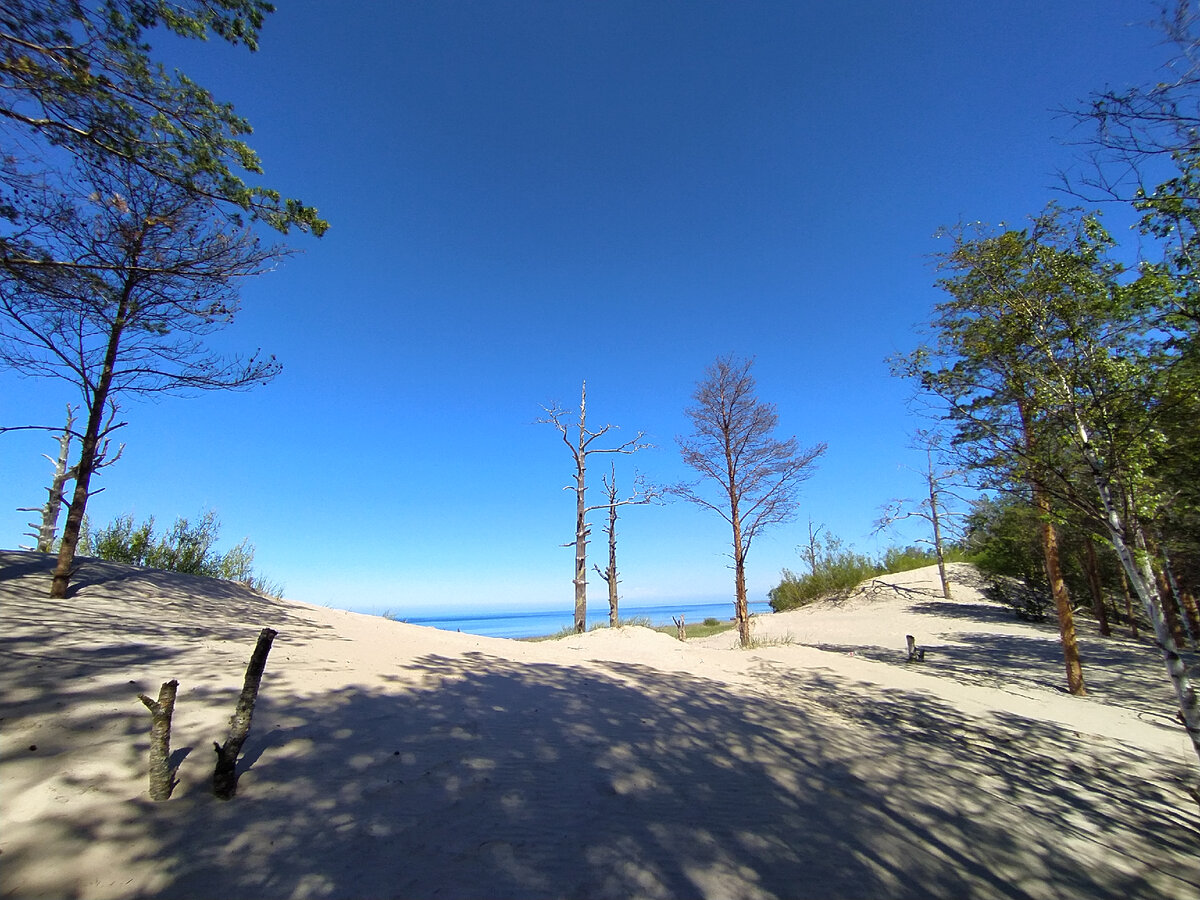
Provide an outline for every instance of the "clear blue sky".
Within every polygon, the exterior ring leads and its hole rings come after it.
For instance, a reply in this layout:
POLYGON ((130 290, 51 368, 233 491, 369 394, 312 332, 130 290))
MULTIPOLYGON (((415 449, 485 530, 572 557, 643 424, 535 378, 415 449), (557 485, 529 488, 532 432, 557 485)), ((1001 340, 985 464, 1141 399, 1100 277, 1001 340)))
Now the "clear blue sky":
MULTIPOLYGON (((249 536, 260 568, 303 602, 413 614, 490 603, 511 609, 571 606, 573 515, 570 459, 555 430, 534 423, 548 402, 577 403, 581 380, 589 382, 589 422, 648 432, 659 449, 620 461, 663 483, 686 477, 675 444, 694 383, 717 354, 754 355, 761 398, 777 404, 783 434, 829 445, 795 524, 765 535, 749 554, 749 587, 760 600, 786 566, 797 568, 808 516, 867 552, 891 542, 870 535, 882 503, 920 491, 904 384, 889 377, 884 357, 912 347, 937 295, 928 258, 938 226, 962 220, 1017 221, 1055 197, 1056 171, 1072 165, 1071 124, 1055 112, 1102 88, 1147 81, 1165 57, 1149 2, 1098 0, 983 2, 330 2, 279 0, 255 55, 214 43, 157 42, 161 54, 250 119, 269 185, 318 207, 333 226, 324 239, 295 238, 300 254, 244 288, 244 311, 219 346, 276 353, 285 368, 275 383, 254 392, 126 404, 125 457, 103 473, 89 510, 94 523, 128 512, 160 522, 214 507, 228 544, 249 536)), ((732 598, 727 525, 695 507, 633 508, 619 526, 623 596, 636 605, 732 598)), ((20 433, 0 436, 0 545, 17 546, 47 477, 48 435, 20 433)), ((65 384, 0 375, 0 420, 57 424, 73 395, 65 384)), ((592 616, 604 609, 604 582, 592 578, 592 616)), ((598 516, 590 555, 598 563, 606 552, 598 516)), ((600 502, 599 475, 608 458, 597 458, 590 500, 600 502)))

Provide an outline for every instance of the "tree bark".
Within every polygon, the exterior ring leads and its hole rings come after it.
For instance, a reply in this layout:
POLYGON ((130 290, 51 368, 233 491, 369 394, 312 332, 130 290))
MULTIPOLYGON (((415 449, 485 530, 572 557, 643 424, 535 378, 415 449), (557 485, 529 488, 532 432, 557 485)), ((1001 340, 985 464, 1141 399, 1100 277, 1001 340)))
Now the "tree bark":
POLYGON ((932 449, 927 449, 928 467, 928 480, 930 507, 930 517, 933 533, 935 554, 944 598, 948 601, 952 599, 950 584, 947 576, 944 558, 944 551, 938 505, 938 487, 932 460, 932 449))
POLYGON ((1119 571, 1121 578, 1123 591, 1126 603, 1126 612, 1130 630, 1130 636, 1135 640, 1139 638, 1139 630, 1133 606, 1133 600, 1127 575, 1123 565, 1119 571))
POLYGON ((1111 628, 1109 623, 1107 610, 1104 600, 1104 593, 1099 571, 1099 566, 1093 538, 1090 533, 1084 536, 1085 558, 1085 573, 1093 603, 1093 608, 1098 622, 1101 635, 1107 637, 1111 637, 1111 628))
POLYGON ((170 740, 171 726, 178 685, 177 679, 162 683, 157 702, 144 694, 138 694, 139 698, 151 713, 152 719, 148 759, 149 775, 149 794, 154 801, 163 801, 169 799, 175 785, 174 773, 170 766, 170 740))
POLYGON ((243 688, 234 713, 231 718, 229 736, 223 745, 214 743, 217 759, 213 781, 214 794, 221 799, 231 799, 236 793, 237 785, 236 762, 249 731, 260 684, 268 655, 277 632, 269 628, 262 628, 247 669, 243 688))
POLYGON ((1181 619, 1180 612, 1166 575, 1161 567, 1152 566, 1153 573, 1161 607, 1169 630, 1176 645, 1181 646, 1186 645, 1186 637, 1181 619))
MULTIPOLYGON (((1046 573, 1056 607, 1067 678, 1068 690, 1072 695, 1083 696, 1086 692, 1070 600, 1062 575, 1057 538, 1051 516, 1051 506, 1043 485, 1035 476, 1029 480, 1040 523, 1040 534, 1046 573)), ((1016 404, 1020 418, 1022 438, 1027 455, 1032 459, 1036 459, 1034 438, 1026 400, 1018 399, 1016 404)))
POLYGON ((586 429, 586 382, 582 384, 578 429, 578 443, 575 454, 577 464, 575 493, 577 502, 577 516, 575 537, 574 596, 574 628, 576 633, 586 632, 587 604, 587 548, 589 529, 586 518, 587 512, 585 496, 586 492, 587 434, 586 429))
POLYGON ((59 443, 59 451, 56 458, 45 457, 54 464, 54 474, 49 488, 47 502, 38 510, 26 510, 42 512, 40 524, 29 523, 36 528, 36 550, 42 553, 51 553, 57 532, 57 526, 63 500, 64 486, 71 476, 68 470, 70 447, 73 439, 72 428, 74 419, 72 407, 68 403, 66 422, 59 443))
POLYGON ((1180 593, 1180 601, 1183 613, 1187 622, 1190 623, 1191 631, 1192 635, 1200 635, 1200 607, 1198 607, 1196 599, 1190 592, 1185 590, 1180 593))
POLYGON ((91 478, 95 468, 101 426, 115 368, 119 347, 129 311, 132 283, 127 283, 119 301, 117 312, 110 331, 103 364, 99 379, 88 400, 88 422, 81 444, 81 456, 76 468, 74 492, 69 508, 49 596, 54 599, 66 598, 89 492, 91 478))
POLYGON ((1039 513, 1042 545, 1046 571, 1057 612, 1069 693, 1078 696, 1086 696, 1086 691, 1069 595, 1062 574, 1057 537, 1051 518, 1051 506, 1042 486, 1034 484, 1035 504, 1039 513))

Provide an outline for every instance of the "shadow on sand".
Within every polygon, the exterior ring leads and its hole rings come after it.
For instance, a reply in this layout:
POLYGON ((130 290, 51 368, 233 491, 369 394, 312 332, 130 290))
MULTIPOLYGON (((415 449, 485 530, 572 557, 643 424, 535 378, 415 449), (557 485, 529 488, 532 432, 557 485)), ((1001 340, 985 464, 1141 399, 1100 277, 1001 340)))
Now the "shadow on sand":
MULTIPOLYGON (((814 671, 762 669, 763 693, 733 693, 708 681, 629 664, 565 667, 473 655, 415 659, 428 687, 338 691, 312 698, 263 695, 247 751, 239 797, 229 804, 198 796, 178 803, 125 802, 118 821, 70 817, 48 818, 44 840, 81 844, 105 834, 142 846, 166 879, 162 897, 226 897, 988 897, 1200 897, 1197 818, 1167 782, 1186 773, 1154 766, 1164 781, 1146 781, 1147 768, 1127 748, 1012 715, 974 721, 923 694, 872 689, 814 671)), ((40 847, 7 848, 5 869, 30 864, 40 847)))

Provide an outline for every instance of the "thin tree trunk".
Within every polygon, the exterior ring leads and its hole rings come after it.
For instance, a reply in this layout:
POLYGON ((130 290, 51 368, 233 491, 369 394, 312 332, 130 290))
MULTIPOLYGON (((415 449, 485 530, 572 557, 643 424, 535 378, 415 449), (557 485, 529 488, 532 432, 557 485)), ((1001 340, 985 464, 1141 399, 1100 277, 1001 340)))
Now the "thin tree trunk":
MULTIPOLYGON (((1039 514, 1041 538, 1046 573, 1055 603, 1058 618, 1069 693, 1080 696, 1086 694, 1070 600, 1061 571, 1057 538, 1051 519, 1051 507, 1043 485, 1034 478, 1030 482, 1035 506, 1039 514)), ((1025 400, 1018 399, 1017 406, 1022 428, 1022 436, 1026 451, 1031 458, 1035 458, 1035 445, 1025 400)))
POLYGON ((587 602, 587 556, 588 528, 586 520, 586 482, 585 478, 587 453, 585 437, 586 405, 586 382, 582 386, 579 419, 579 433, 576 460, 577 465, 576 480, 577 519, 575 540, 574 601, 574 626, 576 633, 586 632, 587 602))
POLYGON ((1180 600, 1183 613, 1186 619, 1191 624, 1191 633, 1194 635, 1200 634, 1200 607, 1197 606, 1196 598, 1188 591, 1182 591, 1180 594, 1180 600))
POLYGON ((1177 646, 1186 645, 1186 637, 1182 623, 1179 609, 1167 578, 1162 568, 1151 564, 1160 603, 1168 628, 1177 646))
POLYGON ((735 561, 735 585, 736 589, 735 612, 741 647, 748 649, 751 645, 751 636, 745 575, 745 565, 744 558, 740 553, 735 561))
POLYGON ((1162 562, 1162 570, 1167 580, 1170 594, 1182 624, 1182 631, 1186 633, 1188 641, 1194 650, 1198 648, 1198 629, 1194 626, 1178 583, 1175 576, 1169 552, 1161 538, 1161 534, 1156 534, 1156 541, 1158 552, 1162 562))
POLYGON ((1107 610, 1104 600, 1104 593, 1099 571, 1099 566, 1093 538, 1090 533, 1084 535, 1085 559, 1085 572, 1093 603, 1093 608, 1098 622, 1101 635, 1107 637, 1111 637, 1111 628, 1109 623, 1107 610))
POLYGON ((932 459, 932 449, 927 449, 928 465, 928 479, 930 506, 930 518, 933 530, 935 554, 944 598, 948 600, 952 599, 950 585, 946 571, 937 496, 938 496, 937 486, 932 459))
POLYGON ((57 457, 51 461, 54 465, 54 474, 48 490, 47 502, 41 507, 42 519, 40 524, 35 526, 37 530, 37 552, 51 553, 57 532, 58 519, 63 501, 64 486, 71 476, 68 471, 69 454, 73 437, 72 430, 74 419, 72 407, 68 403, 66 422, 59 443, 59 451, 57 457))
POLYGON ((618 572, 617 567, 616 538, 617 509, 614 496, 609 498, 615 502, 610 502, 608 527, 609 549, 609 555, 608 566, 604 576, 608 589, 610 627, 616 627, 619 621, 618 572))
POLYGON ((1126 611, 1129 624, 1131 638, 1135 639, 1139 639, 1139 632, 1136 617, 1133 606, 1133 600, 1125 568, 1123 564, 1119 571, 1121 578, 1123 591, 1126 603, 1126 611))
POLYGON ((1200 701, 1165 616, 1156 589, 1156 581, 1148 545, 1140 523, 1134 516, 1130 522, 1123 521, 1117 510, 1102 466, 1091 449, 1087 431, 1077 419, 1077 426, 1083 439, 1081 448, 1092 472, 1092 479, 1100 499, 1111 541, 1130 584, 1137 595, 1151 624, 1170 679, 1175 690, 1186 730, 1196 754, 1200 759, 1200 701), (1134 548, 1129 547, 1126 537, 1128 527, 1132 529, 1134 548))
POLYGON ((269 628, 262 628, 247 669, 243 688, 230 723, 230 733, 224 745, 214 743, 217 759, 213 781, 214 794, 221 799, 230 799, 236 794, 237 784, 236 763, 242 747, 248 735, 261 680, 268 655, 277 632, 269 628))
POLYGON ((1067 677, 1068 690, 1072 695, 1083 696, 1086 692, 1069 594, 1062 575, 1057 537, 1052 521, 1049 501, 1040 485, 1034 485, 1035 504, 1039 512, 1042 545, 1046 572, 1056 607, 1067 677))
POLYGON ((178 685, 178 680, 162 683, 157 702, 144 694, 137 695, 150 712, 152 717, 148 758, 149 776, 149 794, 154 801, 163 801, 169 799, 175 785, 174 774, 170 767, 170 742, 171 726, 178 685))
POLYGON ((129 309, 131 285, 127 284, 119 302, 116 316, 111 329, 100 376, 88 400, 88 422, 81 444, 81 455, 75 470, 75 485, 65 524, 56 566, 52 579, 50 598, 61 599, 66 597, 89 494, 90 481, 95 468, 101 425, 111 385, 120 343, 129 309))

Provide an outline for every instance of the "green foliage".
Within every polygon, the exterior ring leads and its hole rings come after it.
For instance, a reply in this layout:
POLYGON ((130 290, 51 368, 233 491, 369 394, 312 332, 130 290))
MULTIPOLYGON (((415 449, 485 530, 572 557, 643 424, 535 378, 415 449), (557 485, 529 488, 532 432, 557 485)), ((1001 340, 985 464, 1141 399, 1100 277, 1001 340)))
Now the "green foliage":
POLYGON ((153 516, 138 525, 131 514, 120 516, 93 534, 86 528, 81 536, 79 553, 126 564, 239 582, 269 596, 282 596, 282 586, 256 574, 253 569, 254 548, 247 538, 224 554, 216 549, 221 525, 214 511, 208 509, 194 523, 183 517, 177 518, 170 530, 160 536, 155 534, 153 516))
POLYGON ((864 581, 883 572, 882 566, 869 556, 853 551, 834 535, 826 533, 824 546, 817 548, 812 563, 812 571, 805 575, 799 575, 787 569, 783 570, 781 583, 768 592, 771 607, 776 612, 797 608, 820 599, 848 592, 864 581))
MULTIPOLYGON (((262 174, 256 153, 241 138, 251 132, 250 124, 192 80, 152 58, 149 37, 159 27, 181 37, 205 40, 211 33, 233 44, 256 49, 258 32, 272 6, 262 0, 174 0, 170 3, 117 0, 77 3, 60 0, 6 0, 0 39, 0 105, 9 135, 3 142, 8 164, 3 175, 16 187, 42 170, 51 150, 96 163, 132 163, 154 177, 231 207, 234 215, 243 211, 285 233, 293 226, 319 235, 328 227, 313 209, 268 188, 248 184, 242 176, 262 174)), ((6 207, 2 214, 17 219, 20 208, 6 207)))
MULTIPOLYGON (((846 595, 865 581, 882 574, 907 571, 936 564, 936 555, 932 549, 913 546, 887 548, 881 560, 856 552, 846 546, 840 538, 826 532, 823 547, 817 544, 814 557, 810 562, 811 571, 807 574, 798 574, 788 569, 783 570, 780 584, 767 593, 772 609, 777 612, 798 608, 822 599, 846 595)), ((964 548, 946 547, 943 554, 946 562, 966 561, 972 557, 964 548)))
MULTIPOLYGON (((902 548, 893 546, 885 551, 881 565, 884 572, 893 573, 908 571, 937 564, 936 552, 930 547, 910 546, 902 548)), ((969 555, 961 548, 953 546, 943 546, 943 560, 947 563, 969 561, 969 555)))
POLYGON ((706 627, 713 627, 722 624, 717 618, 712 617, 708 617, 703 620, 702 625, 706 627))

